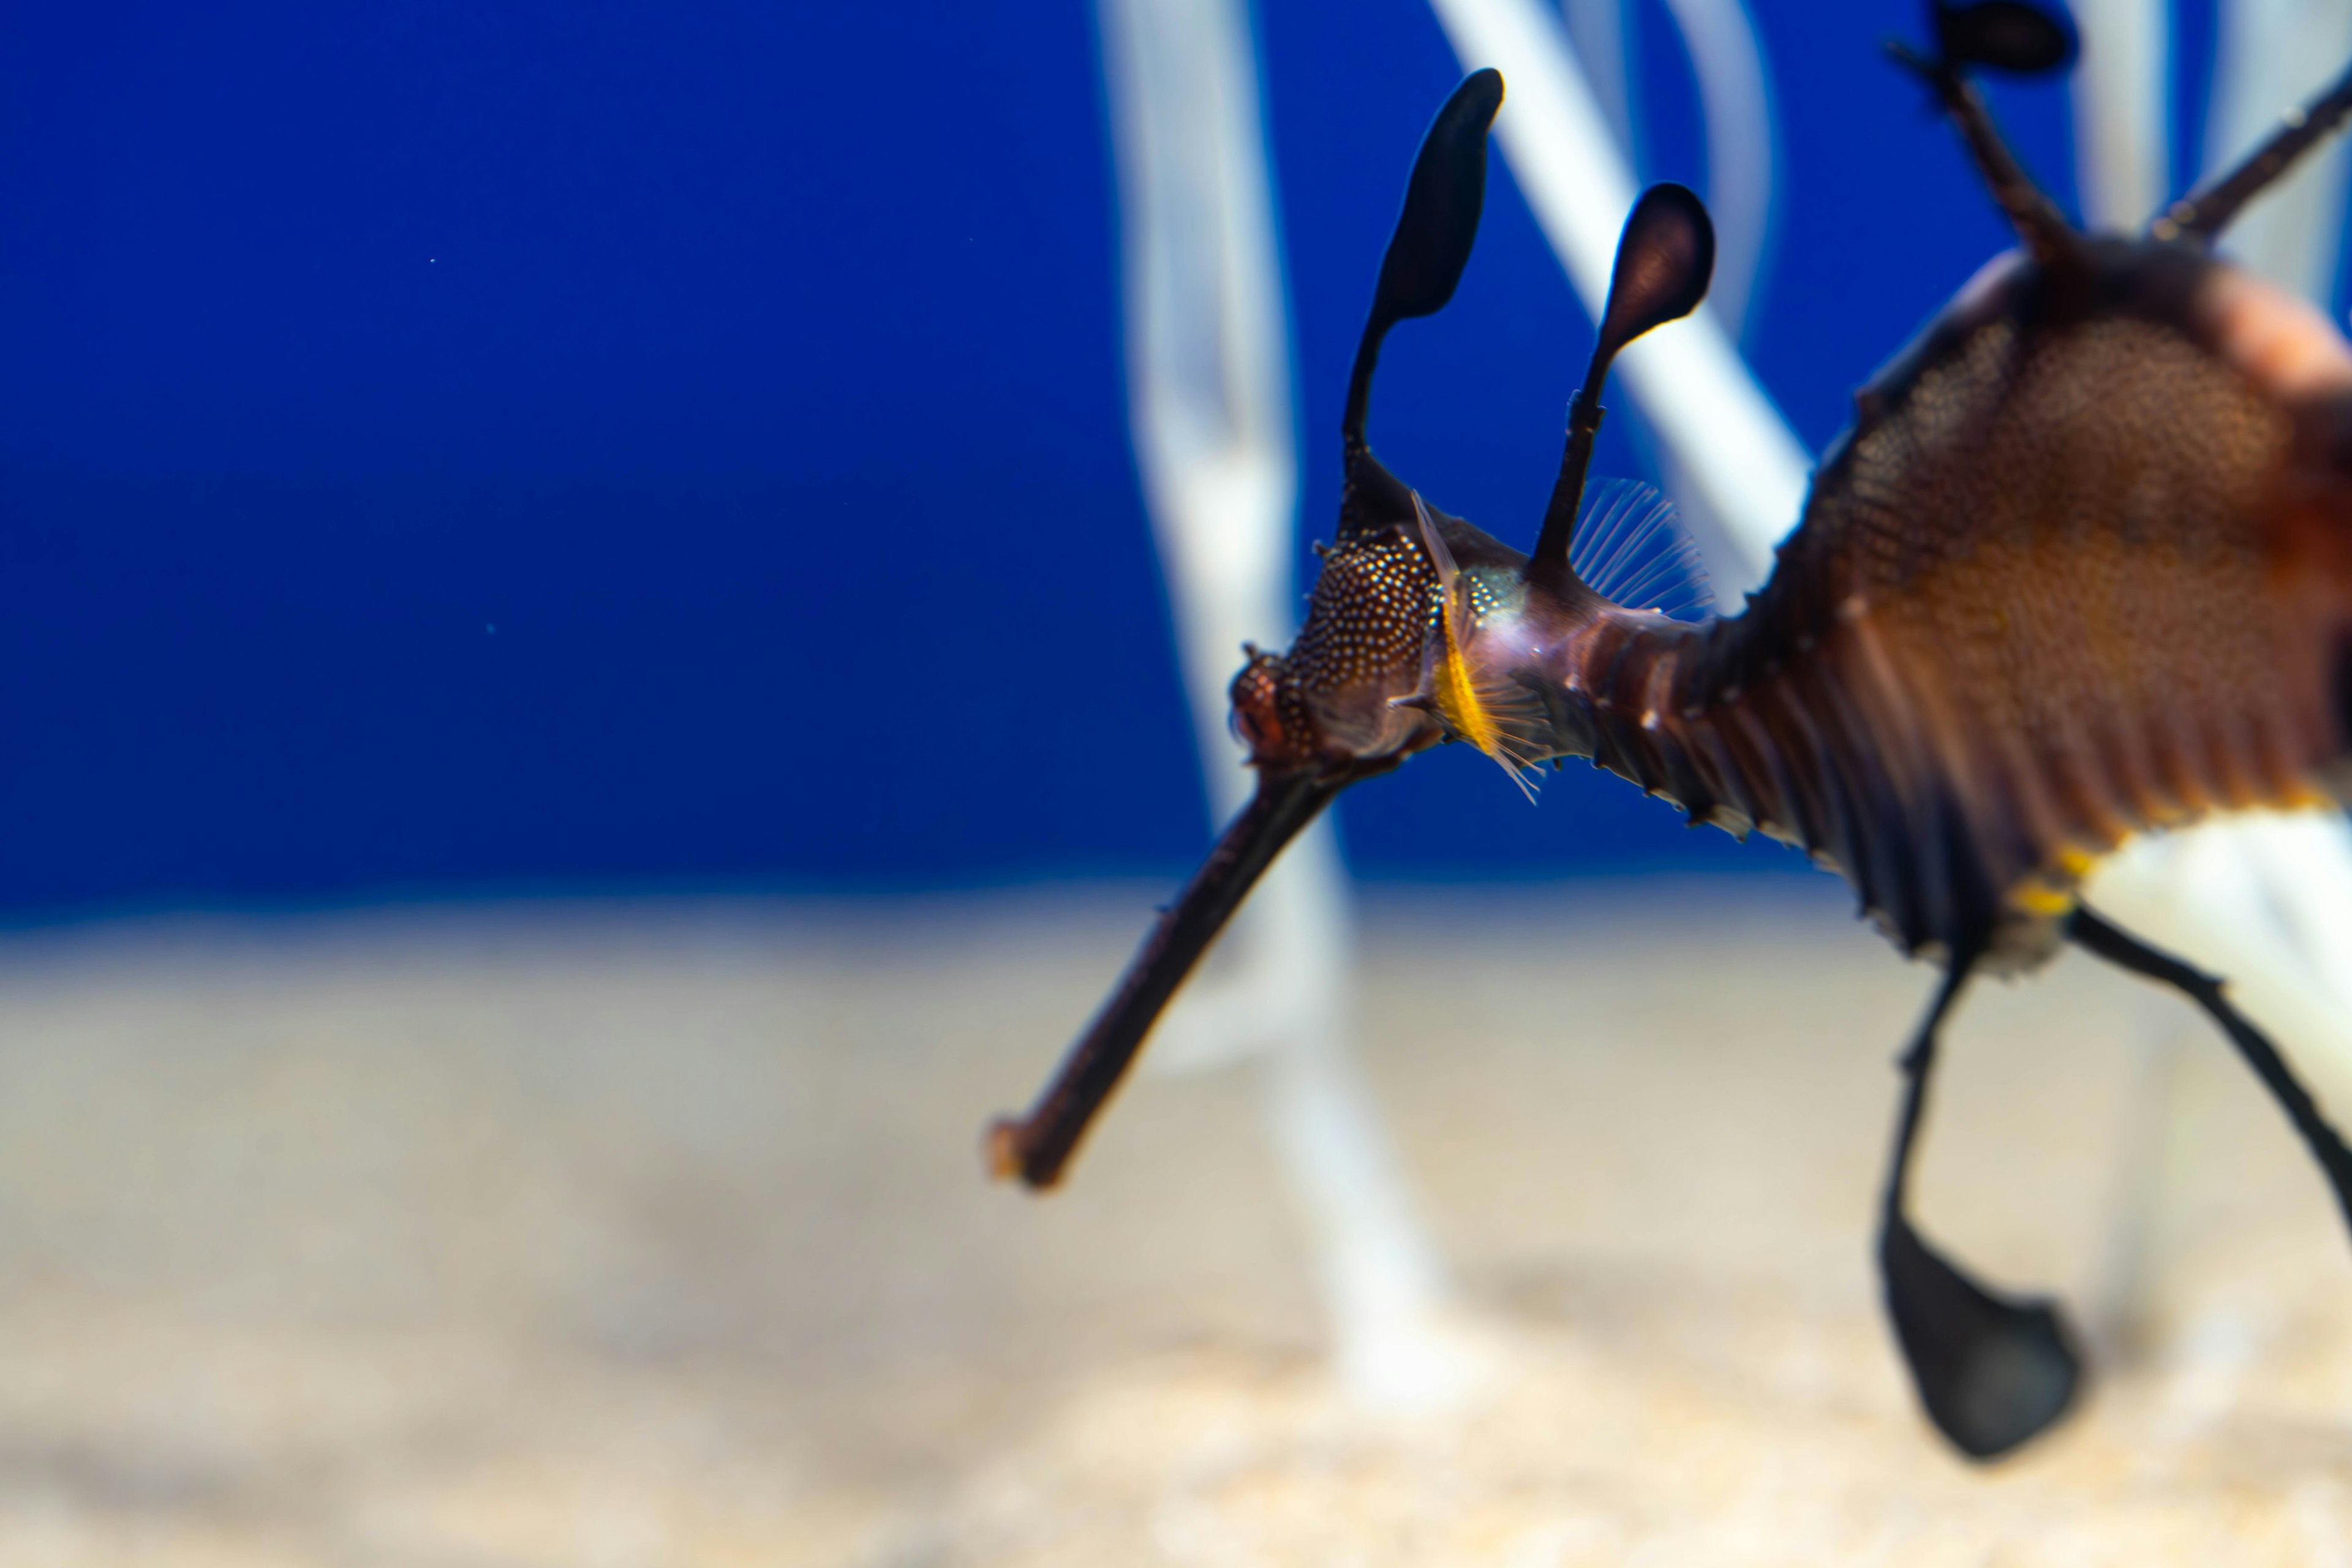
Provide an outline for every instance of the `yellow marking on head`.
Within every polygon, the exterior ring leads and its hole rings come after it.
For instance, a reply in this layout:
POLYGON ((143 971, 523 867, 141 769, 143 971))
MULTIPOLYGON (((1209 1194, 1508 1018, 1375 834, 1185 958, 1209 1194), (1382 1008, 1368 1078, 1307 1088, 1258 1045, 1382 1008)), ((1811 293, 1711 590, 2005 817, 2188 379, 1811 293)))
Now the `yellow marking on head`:
POLYGON ((1478 693, 1465 651, 1465 627, 1455 595, 1449 595, 1441 606, 1440 621, 1444 647, 1435 667, 1433 695, 1440 712, 1450 726, 1482 752, 1502 762, 1500 731, 1478 693))
POLYGON ((1471 584, 1459 571, 1417 491, 1412 498, 1423 545, 1438 576, 1440 590, 1439 624, 1441 648, 1432 668, 1428 696, 1440 715, 1454 732, 1497 763, 1532 802, 1537 792, 1525 774, 1535 766, 1532 751, 1524 756, 1514 743, 1512 719, 1498 711, 1496 700, 1504 691, 1480 686, 1465 652, 1476 626, 1471 584))

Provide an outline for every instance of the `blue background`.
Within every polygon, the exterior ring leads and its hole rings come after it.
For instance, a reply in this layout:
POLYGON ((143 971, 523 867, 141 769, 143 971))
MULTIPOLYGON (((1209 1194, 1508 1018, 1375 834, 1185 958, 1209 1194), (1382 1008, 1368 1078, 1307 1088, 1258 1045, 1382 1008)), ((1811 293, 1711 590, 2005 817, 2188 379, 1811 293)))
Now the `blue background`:
MULTIPOLYGON (((248 4, 13 7, 0 24, 0 906, 20 912, 557 886, 908 887, 1186 865, 1209 831, 1126 434, 1112 175, 1087 7, 894 6, 248 4)), ((1948 132, 1877 47, 1920 24, 1912 5, 1769 0, 1759 7, 1784 134, 1778 237, 1747 346, 1770 392, 1816 449, 1844 423, 1850 391, 2006 237, 1948 132)), ((1328 532, 1344 369, 1417 138, 1459 69, 1420 0, 1267 1, 1259 38, 1295 320, 1307 539, 1328 532)), ((1499 158, 1480 251, 1450 312, 1401 330, 1385 362, 1373 435, 1389 462, 1444 504, 1513 538, 1532 534, 1590 331, 1499 158)), ((1532 814, 1481 759, 1448 751, 1351 798, 1342 821, 1352 860, 1370 874, 1489 877, 1641 867, 1792 868, 1794 856, 1696 832, 1621 784, 1572 768, 1532 814)), ((1646 175, 1706 181, 1680 46, 1653 7, 1640 20, 1646 175)), ((1995 90, 2027 161, 2071 204, 2065 92, 2049 84, 1995 90)), ((1641 474, 1641 442, 1621 413, 1601 469, 1641 474)), ((2201 77, 2210 15, 2183 12, 2182 80, 2201 77)))

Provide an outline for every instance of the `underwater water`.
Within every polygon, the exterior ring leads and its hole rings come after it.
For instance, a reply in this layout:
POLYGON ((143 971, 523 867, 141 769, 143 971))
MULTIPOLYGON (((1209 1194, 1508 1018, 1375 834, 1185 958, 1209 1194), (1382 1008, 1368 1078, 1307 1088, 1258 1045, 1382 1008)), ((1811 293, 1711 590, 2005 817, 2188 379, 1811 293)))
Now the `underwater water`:
MULTIPOLYGON (((1433 754, 1342 803, 1341 837, 1367 894, 1352 999, 1371 1094, 1452 1284, 1446 1327, 1472 1384, 1444 1409, 1366 1409, 1336 1378, 1308 1234, 1266 1131, 1265 1063, 1187 1075, 1146 1064, 1050 1201, 982 1180, 982 1121, 1026 1101, 1211 830, 1129 443, 1105 90, 1087 9, 230 4, 16 9, 0 20, 0 1563, 758 1564, 2169 1563, 2340 1563, 2352 1553, 2352 1359, 2340 1222, 2272 1109, 2195 1018, 2082 963, 1977 997, 1954 1034, 1918 1200, 1928 1228, 2003 1285, 2061 1291, 2087 1331, 2098 1382, 2074 1420, 1990 1478, 1954 1460, 1919 1418, 1879 1310, 1869 1248, 1898 1046, 1928 990, 1792 852, 1733 842, 1573 763, 1532 810, 1477 757, 1433 754)), ((1862 380, 2007 238, 1945 127, 1878 49, 1916 7, 1758 0, 1784 139, 1776 234, 1743 349, 1805 443, 1827 444, 1862 380)), ((1340 383, 1415 142, 1459 69, 1426 5, 1264 5, 1258 26, 1301 437, 1300 582, 1337 507, 1340 383)), ((1439 504, 1523 543, 1533 536, 1591 330, 1502 160, 1457 303, 1391 340, 1372 426, 1381 451, 1439 504)), ((1634 7, 1643 174, 1706 183, 1686 62, 1656 6, 1634 7)), ((2026 159, 2071 202, 2067 95, 2051 85, 1992 90, 2026 159)), ((1598 474, 1658 479, 1655 447, 1626 405, 1604 427, 1598 474)), ((2213 7, 2176 10, 2186 167, 2213 7)))
MULTIPOLYGON (((237 2, 222 7, 23 10, 0 26, 0 817, 41 827, 0 837, 0 908, 24 913, 555 886, 935 887, 1189 864, 1209 831, 1128 437, 1111 166, 1096 47, 1085 8, 661 8, 237 2)), ((1779 225, 1748 346, 1766 385, 1816 448, 1846 421, 1849 392, 2007 237, 1948 130, 1878 50, 1900 7, 1774 0, 1758 7, 1784 134, 1779 225)), ((1336 513, 1341 384, 1414 145, 1459 70, 1425 5, 1265 8, 1260 45, 1294 327, 1302 487, 1299 562, 1336 513)), ((1454 307, 1392 339, 1373 420, 1380 449, 1437 503, 1526 543, 1538 521, 1591 330, 1500 159, 1481 246, 1454 307)), ((1341 807, 1352 858, 1370 874, 1474 877, 1766 866, 1619 789, 1563 783, 1538 814, 1464 757, 1424 762, 1341 807)), ((1664 16, 1636 12, 1646 173, 1706 183, 1689 70, 1664 16)), ((2027 156, 2066 191, 2066 92, 2046 86, 1994 89, 2027 156)), ((1609 421, 1597 473, 1657 477, 1629 406, 1609 421)))

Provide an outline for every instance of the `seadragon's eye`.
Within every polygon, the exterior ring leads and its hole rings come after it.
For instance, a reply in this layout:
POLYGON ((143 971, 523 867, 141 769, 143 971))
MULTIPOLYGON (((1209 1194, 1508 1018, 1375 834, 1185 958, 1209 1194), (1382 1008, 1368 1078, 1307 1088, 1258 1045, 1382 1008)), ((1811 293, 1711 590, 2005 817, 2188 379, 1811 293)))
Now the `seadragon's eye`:
POLYGON ((1249 748, 1253 760, 1281 756, 1289 752, 1291 738, 1281 716, 1281 661, 1278 657, 1248 647, 1248 660, 1230 686, 1231 722, 1234 734, 1249 748))

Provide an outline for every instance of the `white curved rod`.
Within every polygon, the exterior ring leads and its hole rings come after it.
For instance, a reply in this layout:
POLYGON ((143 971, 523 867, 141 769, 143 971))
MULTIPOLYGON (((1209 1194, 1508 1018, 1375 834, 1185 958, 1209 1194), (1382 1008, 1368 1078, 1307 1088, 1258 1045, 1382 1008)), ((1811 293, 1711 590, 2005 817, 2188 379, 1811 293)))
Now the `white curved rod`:
POLYGON ((1228 816, 1246 797, 1249 783, 1225 731, 1222 683, 1231 676, 1243 637, 1280 641, 1290 630, 1290 539, 1297 485, 1285 317, 1247 33, 1230 5, 1167 5, 1145 0, 1105 0, 1101 15, 1118 155, 1131 426, 1157 539, 1180 605, 1179 629, 1215 814, 1228 816))
MULTIPOLYGON (((1098 0, 1118 162, 1131 426, 1156 537, 1166 573, 1209 795, 1220 821, 1239 808, 1252 784, 1226 725, 1226 689, 1245 638, 1277 647, 1290 640, 1297 480, 1286 321, 1254 51, 1244 0, 1098 0)), ((1344 1380, 1358 1393, 1384 1401, 1445 1399, 1466 1376, 1436 1320, 1446 1294, 1443 1271, 1347 1047, 1348 892, 1328 823, 1302 837, 1268 873, 1203 973, 1172 1007, 1149 1060, 1163 1068, 1267 1052, 1270 1129, 1313 1242, 1344 1380)))
MULTIPOLYGON (((2082 49, 2072 78, 2077 180, 2086 227, 2110 232, 2136 232, 2171 198, 2170 151, 2169 8, 2139 0, 2075 0, 2074 11, 2082 49)), ((2135 1016, 2143 1022, 2131 1032, 2135 1070, 2126 1091, 2097 1275, 2089 1291, 2087 1323, 2108 1343, 2129 1346, 2142 1341, 2165 1154, 2165 1130, 2172 1121, 2179 1081, 2174 1060, 2191 1021, 2175 998, 2149 994, 2135 1016)), ((2092 902, 2135 931, 2152 932, 2158 922, 2145 905, 2154 900, 2161 916, 2176 915, 2186 879, 2166 847, 2099 868, 2092 902)))
MULTIPOLYGON (((2352 827, 2339 813, 2320 812, 2283 815, 2256 822, 2241 841, 2272 893, 2272 910, 2290 941, 2308 961, 2311 976, 2331 995, 2339 1017, 2352 1026, 2352 827), (2279 900, 2275 889, 2290 881, 2297 889, 2297 897, 2279 900)), ((2352 1073, 2352 1044, 2344 1050, 2347 1071, 2352 1073)))
MULTIPOLYGON (((1169 592, 1213 818, 1225 821, 1249 798, 1251 776, 1226 727, 1226 688, 1245 640, 1280 647, 1293 633, 1291 550, 1297 492, 1286 321, 1247 23, 1233 5, 1108 0, 1099 7, 1118 165, 1129 408, 1133 439, 1169 592)), ((1319 852, 1285 856, 1163 1024, 1148 1061, 1156 1070, 1206 1065, 1288 1038, 1339 986, 1315 965, 1346 965, 1345 943, 1318 937, 1298 943, 1297 963, 1276 962, 1283 923, 1265 917, 1276 903, 1305 912, 1344 907, 1344 895, 1291 888, 1301 878, 1340 876, 1325 826, 1319 852)))
POLYGON ((1635 125, 1633 49, 1626 34, 1626 0, 1561 0, 1560 9, 1570 44, 1604 119, 1630 165, 1638 167, 1641 162, 1635 125))
MULTIPOLYGON (((1618 360, 1619 372, 1702 505, 1695 510, 1722 531, 1706 542, 1718 584, 1727 596, 1761 582, 1770 567, 1772 547, 1799 517, 1809 481, 1811 459, 1753 376, 1712 311, 1705 310, 1636 342, 1618 360)), ((1636 194, 1633 179, 1569 46, 1559 16, 1528 0, 1434 0, 1434 8, 1465 70, 1493 65, 1504 70, 1507 92, 1496 126, 1514 174, 1587 310, 1597 318, 1605 301, 1616 239, 1636 194)))
POLYGON ((2072 79, 2078 182, 2087 226, 2101 231, 2135 233, 2171 199, 2170 32, 2168 8, 2147 0, 2074 0, 2072 7, 2081 40, 2081 54, 2072 79))
POLYGON ((2352 917, 2352 843, 2337 820, 2300 814, 2247 814, 2191 831, 2137 839, 2095 867, 2084 888, 2086 902, 2134 932, 2228 980, 2231 995, 2291 1054, 2339 1119, 2352 1108, 2352 996, 2344 973, 2352 939, 2342 928, 2352 917))
POLYGON ((1707 163, 1706 198, 1717 237, 1717 264, 1707 302, 1735 337, 1744 334, 1769 238, 1778 158, 1769 70, 1759 33, 1745 0, 1664 0, 1688 53, 1698 88, 1706 130, 1707 163))

